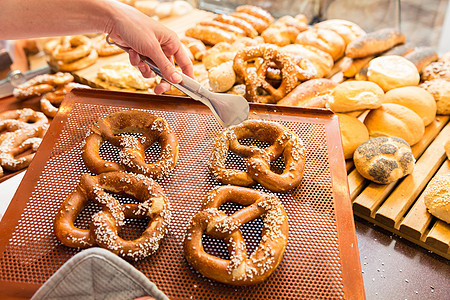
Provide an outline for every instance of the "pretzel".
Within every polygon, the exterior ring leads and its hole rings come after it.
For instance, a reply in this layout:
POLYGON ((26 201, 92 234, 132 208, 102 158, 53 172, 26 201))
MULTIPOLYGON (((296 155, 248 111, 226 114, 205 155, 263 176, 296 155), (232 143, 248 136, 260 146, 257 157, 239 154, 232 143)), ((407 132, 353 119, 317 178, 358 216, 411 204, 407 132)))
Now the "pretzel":
POLYGON ((36 96, 40 96, 45 93, 53 91, 56 87, 61 86, 73 81, 74 77, 69 73, 65 73, 59 72, 53 75, 47 74, 39 75, 33 78, 18 86, 13 90, 13 94, 18 100, 22 100, 30 98, 36 96))
MULTIPOLYGON (((94 43, 93 45, 99 56, 109 56, 121 53, 125 52, 124 51, 118 47, 114 45, 109 44, 106 40, 106 34, 102 34, 94 43)), ((112 41, 112 39, 109 40, 112 41)))
POLYGON ((251 5, 240 5, 242 6, 238 6, 235 10, 236 12, 240 12, 255 16, 261 19, 267 23, 270 24, 274 22, 274 19, 272 15, 267 11, 259 7, 251 5))
POLYGON ((87 88, 88 86, 72 82, 66 85, 51 92, 44 94, 40 100, 40 107, 42 111, 47 116, 51 118, 55 117, 59 109, 59 107, 67 94, 75 87, 83 88, 87 88))
POLYGON ((262 19, 250 14, 242 12, 236 12, 229 14, 229 15, 243 20, 247 22, 252 25, 252 26, 258 33, 262 33, 263 31, 269 27, 269 23, 262 19))
POLYGON ((13 110, 4 112, 0 114, 0 132, 6 131, 0 136, 0 164, 1 168, 11 171, 17 171, 27 167, 31 162, 42 140, 42 139, 48 128, 48 121, 44 114, 28 108, 20 110, 13 110), (23 153, 30 149, 31 149, 31 153, 20 156, 23 153))
POLYGON ((179 146, 177 138, 170 127, 164 119, 142 111, 135 111, 131 110, 118 112, 111 114, 104 118, 97 121, 91 128, 91 130, 85 141, 82 152, 82 157, 85 164, 90 171, 97 174, 113 171, 121 171, 125 170, 154 178, 160 178, 165 176, 173 170, 178 159, 178 154, 179 146), (105 140, 117 147, 121 148, 119 155, 121 164, 104 160, 99 155, 99 150, 101 145, 105 140), (145 149, 151 147, 157 141, 161 147, 161 153, 158 161, 150 164, 145 162, 145 149), (120 136, 116 134, 127 133, 141 133, 142 135, 139 139, 128 135, 120 136))
POLYGON ((53 49, 51 49, 51 54, 54 59, 59 61, 66 62, 71 62, 77 60, 86 56, 90 53, 93 48, 92 42, 88 37, 80 35, 74 36, 66 36, 61 38, 59 44, 53 49))
POLYGON ((238 51, 234 59, 234 69, 238 78, 244 81, 246 88, 245 98, 250 102, 271 103, 275 103, 281 99, 297 85, 299 77, 291 75, 296 73, 296 65, 293 59, 288 55, 275 46, 267 44, 262 44, 257 46, 247 47, 238 51), (267 75, 267 71, 271 64, 275 64, 277 68, 281 70, 281 83, 277 89, 269 84, 266 79, 267 75), (249 62, 253 61, 258 58, 264 59, 257 69, 252 68, 248 68, 249 62), (263 95, 258 92, 262 88, 267 94, 263 95))
POLYGON ((187 231, 184 242, 184 254, 189 264, 206 277, 226 284, 237 285, 251 285, 260 283, 270 276, 278 266, 282 259, 287 244, 289 227, 287 215, 279 199, 274 195, 246 188, 231 186, 224 186, 213 189, 207 196, 203 204, 201 211, 194 216, 187 231), (249 258, 246 249, 246 245, 239 227, 246 223, 260 217, 263 221, 263 226, 261 242, 249 258), (217 239, 223 239, 227 246, 230 257, 229 260, 219 258, 205 252, 202 243, 203 233, 217 239), (233 202, 246 207, 229 216, 218 208, 226 202, 233 202))
POLYGON ((302 140, 294 133, 280 124, 274 122, 257 120, 246 120, 238 125, 230 127, 219 134, 216 138, 209 160, 208 167, 211 174, 221 183, 243 186, 249 186, 259 183, 266 188, 274 192, 286 192, 300 185, 303 176, 305 161, 305 152, 302 140), (229 150, 242 157, 248 159, 247 164, 247 171, 228 169, 225 166, 225 161, 229 150), (270 170, 270 163, 278 159, 283 154, 285 164, 285 168, 281 175, 270 170), (248 138, 252 138, 270 144, 268 148, 261 148, 254 146, 248 146, 242 145, 239 141, 248 138))
POLYGON ((258 33, 254 27, 248 22, 242 19, 232 16, 220 14, 213 19, 216 21, 218 21, 223 23, 228 24, 241 28, 245 32, 248 37, 252 38, 257 37, 258 33))
POLYGON ((54 227, 55 235, 61 243, 69 247, 86 248, 98 245, 126 259, 133 260, 141 259, 153 254, 157 250, 162 239, 167 231, 170 220, 170 209, 168 200, 158 183, 145 176, 126 172, 110 172, 94 176, 83 174, 77 187, 63 202, 54 220, 54 227), (124 240, 118 234, 128 218, 139 219, 148 218, 149 222, 145 230, 139 238, 132 240, 124 240), (103 207, 101 211, 93 215, 89 230, 75 227, 74 223, 83 208, 93 202, 103 207), (124 195, 138 200, 140 204, 120 204, 118 200, 106 192, 124 195))
POLYGON ((56 67, 59 71, 70 72, 71 72, 79 70, 86 68, 90 66, 96 62, 98 58, 98 55, 95 49, 92 49, 89 54, 89 55, 81 58, 77 60, 70 62, 66 62, 52 59, 52 63, 56 65, 56 67))

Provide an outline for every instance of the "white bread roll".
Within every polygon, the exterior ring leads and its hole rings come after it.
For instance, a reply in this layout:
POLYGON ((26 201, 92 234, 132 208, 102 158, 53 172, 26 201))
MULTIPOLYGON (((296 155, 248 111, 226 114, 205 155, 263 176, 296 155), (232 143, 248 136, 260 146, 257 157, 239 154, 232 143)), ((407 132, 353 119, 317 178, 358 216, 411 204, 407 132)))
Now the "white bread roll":
POLYGON ((382 98, 384 94, 383 90, 375 83, 367 81, 346 81, 335 87, 332 93, 332 96, 329 101, 329 107, 334 112, 347 112, 359 110, 378 108, 382 103, 382 98))
POLYGON ((424 134, 425 130, 424 124, 420 116, 410 109, 404 106, 390 103, 383 104, 377 109, 370 111, 364 120, 364 122, 369 132, 370 137, 389 136, 394 136, 402 138, 411 146, 420 141, 424 134))
POLYGON ((380 184, 387 184, 405 176, 409 174, 413 171, 415 162, 410 146, 402 139, 397 137, 377 137, 369 140, 360 145, 356 150, 353 158, 356 169, 363 177, 380 184))
POLYGON ((236 75, 233 68, 233 61, 228 61, 210 69, 208 72, 209 83, 211 88, 214 92, 225 92, 232 88, 236 81, 236 75))
POLYGON ((450 224, 450 174, 446 174, 444 175, 438 175, 433 178, 429 183, 426 188, 424 192, 424 202, 430 213, 436 217, 450 224))
POLYGON ((426 126, 433 122, 436 116, 436 102, 431 94, 424 89, 419 87, 413 86, 407 86, 409 87, 404 87, 393 89, 387 92, 384 97, 383 100, 384 103, 393 103, 397 104, 402 105, 409 108, 415 112, 421 117, 423 121, 425 126, 426 126))
POLYGON ((378 57, 370 61, 369 63, 367 75, 369 80, 378 84, 385 92, 395 88, 406 86, 417 86, 420 81, 420 75, 415 65, 404 57, 392 55, 378 57))
POLYGON ((358 119, 354 117, 344 114, 337 114, 339 119, 340 130, 343 147, 344 155, 345 159, 351 159, 355 150, 356 150, 358 146, 369 139, 369 134, 367 129, 365 125, 358 119))

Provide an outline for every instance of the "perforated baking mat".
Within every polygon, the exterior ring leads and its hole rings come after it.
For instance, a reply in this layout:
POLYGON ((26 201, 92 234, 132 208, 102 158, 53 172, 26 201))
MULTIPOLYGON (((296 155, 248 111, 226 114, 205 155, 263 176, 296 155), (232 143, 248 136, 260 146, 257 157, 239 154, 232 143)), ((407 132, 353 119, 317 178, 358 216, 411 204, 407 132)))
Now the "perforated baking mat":
MULTIPOLYGON (((61 245, 53 233, 53 219, 63 200, 77 186, 81 174, 88 172, 81 158, 81 148, 87 132, 96 120, 116 111, 135 109, 144 110, 166 119, 179 139, 180 155, 176 168, 169 176, 158 181, 171 202, 172 218, 169 230, 159 249, 154 255, 133 264, 161 289, 170 299, 363 299, 364 295, 360 264, 337 117, 327 110, 311 110, 255 104, 251 104, 250 118, 277 121, 298 134, 305 144, 307 156, 304 175, 301 186, 285 194, 277 193, 285 208, 289 219, 289 240, 283 259, 274 273, 264 282, 255 286, 239 287, 229 286, 207 279, 190 267, 183 256, 182 245, 187 226, 192 216, 197 213, 206 194, 220 184, 207 172, 207 161, 216 136, 222 129, 206 107, 195 101, 181 97, 156 96, 97 90, 74 90, 66 99, 52 123, 42 144, 27 172, 0 225, 0 296, 30 297, 64 262, 80 251, 61 245)), ((260 241, 262 222, 258 219, 241 227, 250 255, 260 241)), ((224 242, 205 237, 204 242, 206 252, 224 258, 228 256, 224 242)), ((122 234, 126 238, 137 237, 146 225, 145 221, 128 220, 122 234)), ((87 227, 91 215, 99 209, 93 204, 83 210, 77 221, 79 227, 87 227)), ((119 150, 105 141, 101 148, 101 156, 106 159, 117 160, 119 150)), ((245 169, 245 161, 233 154, 227 156, 227 166, 245 169)), ((146 151, 146 160, 150 162, 157 157, 160 149, 155 145, 146 151)), ((238 205, 226 204, 221 208, 229 214, 238 209, 238 205)), ((275 170, 283 167, 283 161, 278 161, 272 166, 275 170)), ((119 196, 121 202, 134 201, 119 196)), ((257 144, 257 141, 245 140, 246 143, 257 144)), ((257 184, 256 189, 269 192, 257 184)))

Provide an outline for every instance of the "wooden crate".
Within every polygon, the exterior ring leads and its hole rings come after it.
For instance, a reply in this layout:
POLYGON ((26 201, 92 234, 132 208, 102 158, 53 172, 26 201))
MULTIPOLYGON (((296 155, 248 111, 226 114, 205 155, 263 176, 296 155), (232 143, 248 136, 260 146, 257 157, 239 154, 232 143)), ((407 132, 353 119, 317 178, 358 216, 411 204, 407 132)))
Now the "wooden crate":
POLYGON ((353 206, 354 214, 400 236, 441 256, 450 259, 450 224, 437 219, 428 212, 425 206, 422 193, 428 183, 435 175, 450 173, 450 160, 447 159, 443 145, 450 138, 450 129, 449 116, 438 116, 434 122, 426 127, 425 134, 421 141, 412 147, 413 154, 416 159, 416 164, 412 174, 392 183, 386 185, 376 184, 362 177, 354 167, 351 161, 347 161, 348 181, 353 206))

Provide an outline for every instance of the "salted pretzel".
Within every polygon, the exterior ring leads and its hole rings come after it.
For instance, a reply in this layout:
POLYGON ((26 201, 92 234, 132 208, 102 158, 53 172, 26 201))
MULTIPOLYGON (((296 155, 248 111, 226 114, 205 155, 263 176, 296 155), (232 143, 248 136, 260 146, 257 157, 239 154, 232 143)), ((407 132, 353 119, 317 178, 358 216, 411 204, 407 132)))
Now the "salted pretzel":
POLYGON ((274 22, 274 19, 272 15, 267 11, 259 7, 251 5, 240 5, 242 6, 238 6, 235 10, 236 12, 240 12, 255 16, 256 17, 261 19, 267 23, 270 24, 274 22))
POLYGON ((54 227, 55 235, 61 243, 67 246, 77 248, 86 248, 98 245, 126 259, 135 260, 144 258, 152 254, 157 250, 162 239, 167 231, 170 220, 170 209, 168 200, 158 183, 145 176, 126 172, 109 172, 94 176, 83 174, 77 187, 63 202, 54 220, 54 227), (120 237, 119 233, 126 219, 149 219, 149 223, 141 236, 133 240, 125 240, 120 237), (74 223, 83 208, 93 202, 101 206, 102 210, 94 215, 89 229, 83 229, 76 227, 74 223), (108 193, 124 195, 139 200, 139 204, 122 204, 108 193))
POLYGON ((223 131, 217 136, 209 159, 208 166, 210 172, 220 183, 242 186, 249 186, 259 183, 266 188, 274 192, 286 192, 300 185, 303 175, 305 163, 305 152, 302 140, 294 133, 279 123, 252 119, 245 121, 238 125, 232 126, 223 131), (225 167, 226 156, 229 150, 241 157, 247 158, 247 171, 229 169, 225 167), (282 174, 277 174, 270 169, 270 163, 278 159, 283 154, 285 168, 282 174), (250 138, 270 144, 267 148, 261 148, 254 146, 248 146, 240 144, 240 140, 250 138))
POLYGON ((13 96, 19 100, 27 99, 36 96, 40 96, 45 93, 53 91, 57 87, 62 86, 74 80, 74 77, 69 73, 59 72, 55 74, 47 74, 39 75, 33 78, 18 86, 13 90, 13 96))
POLYGON ((259 45, 245 48, 238 51, 234 59, 234 69, 238 78, 244 81, 246 88, 245 98, 250 102, 271 103, 276 103, 294 88, 298 83, 298 77, 291 74, 296 74, 296 64, 292 58, 277 47, 269 44, 261 44, 259 45), (268 69, 271 65, 275 65, 281 72, 281 84, 276 88, 267 82, 266 78, 268 69), (248 68, 249 63, 253 62, 262 57, 262 61, 257 68, 248 68), (266 94, 260 94, 261 88, 266 94))
POLYGON ((75 87, 84 88, 88 88, 88 86, 72 82, 71 82, 51 92, 45 94, 41 97, 40 102, 40 107, 42 111, 47 116, 51 118, 55 117, 59 109, 59 107, 67 94, 75 87))
POLYGON ((165 176, 173 170, 178 159, 178 154, 179 146, 178 141, 173 131, 164 119, 153 115, 147 112, 130 110, 117 112, 97 121, 91 128, 90 132, 86 138, 82 153, 82 157, 85 164, 89 170, 96 174, 113 171, 121 171, 125 170, 154 178, 160 178, 165 176), (103 160, 98 153, 101 145, 105 140, 117 147, 121 148, 119 155, 120 163, 103 160), (149 164, 145 162, 145 149, 150 147, 157 141, 161 147, 161 151, 159 159, 155 162, 149 164), (128 135, 119 136, 123 133, 140 133, 143 135, 138 138, 128 135))
POLYGON ((213 19, 216 21, 235 26, 241 28, 245 32, 248 37, 252 38, 257 37, 258 33, 254 27, 251 24, 244 20, 236 17, 227 15, 219 14, 213 19))
POLYGON ((92 65, 97 61, 98 57, 97 51, 93 48, 88 55, 77 60, 69 62, 66 62, 52 59, 51 61, 56 67, 59 71, 70 72, 71 72, 83 69, 88 67, 92 65))
POLYGON ((17 171, 27 167, 31 162, 42 140, 42 139, 48 128, 48 120, 43 113, 34 111, 34 110, 28 108, 20 110, 13 110, 4 112, 0 114, 0 132, 4 132, 0 137, 0 164, 1 168, 11 171, 17 171), (28 150, 32 150, 27 155, 20 155, 28 150))
POLYGON ((66 62, 71 62, 77 60, 86 56, 90 53, 93 48, 92 41, 88 37, 80 35, 74 36, 65 36, 60 38, 60 43, 56 45, 53 49, 50 49, 52 57, 56 60, 66 62))
POLYGON ((251 285, 260 283, 270 276, 278 266, 282 259, 287 244, 289 227, 287 215, 279 199, 274 195, 246 188, 233 186, 223 186, 214 189, 208 194, 203 204, 201 211, 194 216, 187 231, 184 242, 184 254, 188 263, 203 275, 209 278, 226 284, 237 285, 251 285), (248 256, 245 243, 239 226, 260 217, 263 222, 263 226, 261 242, 251 256, 248 256), (203 233, 217 239, 223 239, 227 246, 230 257, 229 260, 216 257, 205 252, 202 243, 203 233), (233 202, 246 207, 229 216, 218 208, 226 202, 233 202))
POLYGON ((122 53, 125 51, 114 45, 109 44, 106 40, 106 34, 102 34, 93 44, 95 49, 99 56, 109 56, 122 53))

